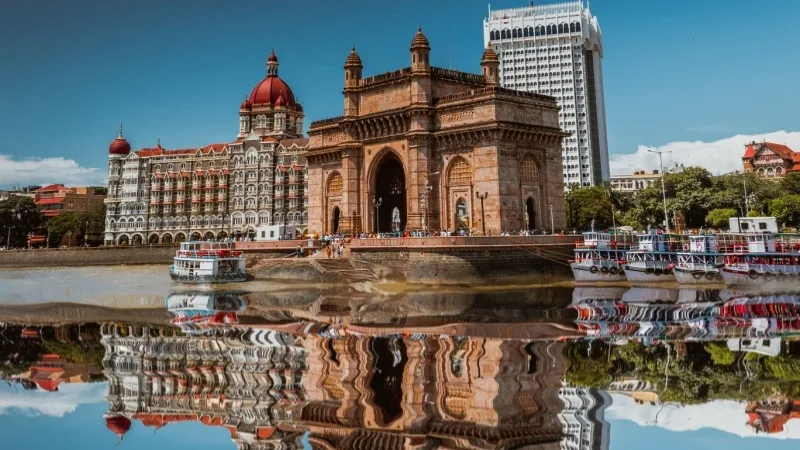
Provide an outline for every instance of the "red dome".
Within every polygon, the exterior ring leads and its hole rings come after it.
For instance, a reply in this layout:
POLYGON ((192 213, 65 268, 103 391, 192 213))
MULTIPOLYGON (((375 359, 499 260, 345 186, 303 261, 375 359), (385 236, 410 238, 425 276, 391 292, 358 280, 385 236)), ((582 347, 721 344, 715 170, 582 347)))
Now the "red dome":
POLYGON ((274 48, 271 53, 268 57, 267 61, 270 62, 275 62, 277 63, 278 61, 277 57, 274 52, 274 48))
POLYGON ((120 136, 111 143, 109 147, 109 153, 119 155, 126 155, 130 153, 131 149, 130 145, 125 139, 120 136))
POLYGON ((122 132, 122 125, 120 122, 120 129, 118 137, 110 144, 109 149, 110 154, 122 155, 126 155, 130 153, 131 149, 130 145, 124 138, 122 132))
POLYGON ((249 101, 246 98, 242 103, 240 107, 240 109, 250 109, 251 105, 249 101))
POLYGON ((287 84, 276 75, 269 75, 252 90, 249 99, 249 103, 253 105, 275 104, 281 95, 283 98, 284 105, 293 107, 297 105, 292 91, 287 84))
POLYGON ((131 421, 126 417, 119 415, 119 416, 106 417, 106 425, 109 430, 118 435, 124 435, 131 427, 131 421))

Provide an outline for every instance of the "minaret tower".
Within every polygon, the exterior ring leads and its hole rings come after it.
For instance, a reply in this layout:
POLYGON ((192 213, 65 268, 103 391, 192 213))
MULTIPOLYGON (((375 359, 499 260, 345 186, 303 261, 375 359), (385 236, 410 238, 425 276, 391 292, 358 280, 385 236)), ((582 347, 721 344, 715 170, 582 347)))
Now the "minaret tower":
POLYGON ((353 47, 347 57, 344 66, 345 75, 344 98, 344 116, 349 117, 358 116, 359 111, 358 106, 358 88, 362 75, 363 64, 360 57, 356 51, 355 47, 353 47))
POLYGON ((500 86, 498 72, 500 63, 498 58, 491 46, 487 46, 482 56, 481 62, 482 72, 487 86, 500 86))
POLYGON ((430 49, 430 45, 420 26, 410 44, 412 81, 411 86, 411 97, 412 103, 420 103, 429 104, 432 99, 431 92, 430 67, 429 59, 430 49))

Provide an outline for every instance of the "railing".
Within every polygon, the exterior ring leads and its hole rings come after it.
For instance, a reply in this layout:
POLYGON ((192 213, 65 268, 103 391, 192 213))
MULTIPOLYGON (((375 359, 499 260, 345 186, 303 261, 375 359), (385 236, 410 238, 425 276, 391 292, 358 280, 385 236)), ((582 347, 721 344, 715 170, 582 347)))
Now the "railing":
POLYGON ((538 235, 536 236, 506 236, 484 237, 446 236, 390 238, 376 238, 352 239, 348 246, 352 248, 364 248, 413 247, 439 247, 468 246, 511 246, 515 247, 527 245, 574 245, 577 236, 571 235, 538 235))

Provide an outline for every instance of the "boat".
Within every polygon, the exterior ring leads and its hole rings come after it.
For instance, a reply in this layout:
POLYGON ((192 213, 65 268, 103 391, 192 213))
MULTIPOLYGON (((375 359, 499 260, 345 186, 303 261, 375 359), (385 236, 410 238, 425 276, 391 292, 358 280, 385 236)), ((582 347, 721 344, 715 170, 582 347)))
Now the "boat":
POLYGON ((725 263, 721 271, 725 284, 731 286, 754 285, 760 285, 765 283, 776 282, 796 281, 800 280, 800 252, 792 245, 776 243, 774 234, 767 232, 746 234, 748 247, 747 252, 731 253, 725 255, 725 263))
POLYGON ((191 242, 182 242, 179 249, 176 253, 173 264, 170 268, 170 274, 173 281, 184 283, 210 283, 239 282, 246 281, 245 260, 241 251, 232 251, 230 244, 213 242, 193 241, 191 242))
POLYGON ((682 248, 680 241, 670 241, 670 235, 662 234, 659 230, 651 229, 647 233, 638 235, 638 245, 636 250, 626 252, 627 263, 623 267, 626 278, 632 282, 662 282, 675 281, 673 270, 677 263, 677 249, 682 248))
POLYGON ((689 236, 689 243, 683 245, 683 252, 677 253, 677 262, 673 271, 676 279, 681 284, 689 285, 710 284, 719 284, 724 283, 719 269, 724 265, 724 257, 717 235, 695 235, 689 236))
POLYGON ((575 280, 580 282, 589 281, 593 282, 604 281, 625 281, 625 276, 622 266, 625 260, 625 254, 628 249, 628 245, 618 243, 612 239, 610 233, 590 231, 583 233, 583 242, 578 242, 574 251, 575 259, 570 264, 575 280))
POLYGON ((182 329, 185 333, 194 334, 201 334, 210 330, 238 323, 238 313, 246 309, 246 302, 242 293, 234 292, 184 292, 170 294, 165 301, 166 308, 175 317, 171 320, 172 324, 182 329))

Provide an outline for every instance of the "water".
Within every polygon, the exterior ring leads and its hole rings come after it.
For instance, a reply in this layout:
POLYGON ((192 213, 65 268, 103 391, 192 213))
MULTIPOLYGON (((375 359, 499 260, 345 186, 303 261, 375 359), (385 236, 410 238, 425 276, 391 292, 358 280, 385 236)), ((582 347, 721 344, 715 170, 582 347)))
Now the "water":
POLYGON ((38 272, 0 271, 0 371, 7 382, 0 387, 0 431, 4 448, 108 449, 117 445, 127 449, 460 448, 612 449, 655 448, 797 448, 800 431, 800 301, 799 293, 600 287, 494 290, 400 291, 390 294, 313 286, 272 286, 248 283, 224 289, 186 289, 166 283, 160 267, 55 269, 38 272))

